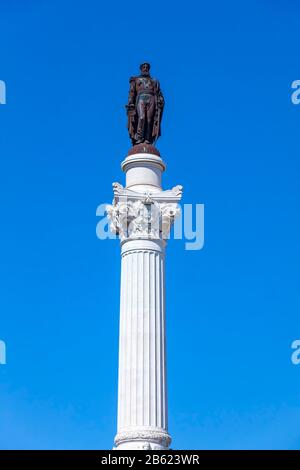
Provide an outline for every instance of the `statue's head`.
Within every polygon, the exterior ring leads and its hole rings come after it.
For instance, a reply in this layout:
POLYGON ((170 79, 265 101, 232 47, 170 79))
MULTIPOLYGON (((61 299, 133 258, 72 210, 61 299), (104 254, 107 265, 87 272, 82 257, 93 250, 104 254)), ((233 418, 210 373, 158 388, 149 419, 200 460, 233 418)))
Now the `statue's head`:
POLYGON ((146 62, 140 65, 140 70, 142 75, 145 76, 149 76, 150 72, 150 64, 146 62))

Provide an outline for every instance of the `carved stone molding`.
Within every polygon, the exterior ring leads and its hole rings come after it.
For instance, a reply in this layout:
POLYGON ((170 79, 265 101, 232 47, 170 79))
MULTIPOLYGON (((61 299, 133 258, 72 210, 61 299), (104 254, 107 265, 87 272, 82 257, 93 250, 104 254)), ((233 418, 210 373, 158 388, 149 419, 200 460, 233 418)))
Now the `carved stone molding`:
POLYGON ((143 430, 123 431, 119 432, 115 438, 115 443, 117 447, 127 442, 137 441, 137 443, 140 443, 140 449, 153 449, 151 450, 160 449, 168 449, 170 445, 171 441, 171 437, 168 433, 164 431, 154 430, 143 430))

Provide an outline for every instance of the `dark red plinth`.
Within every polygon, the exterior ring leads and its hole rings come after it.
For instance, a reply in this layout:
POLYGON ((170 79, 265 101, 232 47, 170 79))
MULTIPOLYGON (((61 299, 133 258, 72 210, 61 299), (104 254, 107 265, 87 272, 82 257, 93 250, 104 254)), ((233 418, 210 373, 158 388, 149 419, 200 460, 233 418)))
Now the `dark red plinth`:
POLYGON ((141 144, 137 144, 130 148, 130 149, 128 152, 128 156, 137 154, 142 153, 146 153, 159 156, 160 158, 160 153, 156 147, 150 144, 144 143, 139 143, 141 144))

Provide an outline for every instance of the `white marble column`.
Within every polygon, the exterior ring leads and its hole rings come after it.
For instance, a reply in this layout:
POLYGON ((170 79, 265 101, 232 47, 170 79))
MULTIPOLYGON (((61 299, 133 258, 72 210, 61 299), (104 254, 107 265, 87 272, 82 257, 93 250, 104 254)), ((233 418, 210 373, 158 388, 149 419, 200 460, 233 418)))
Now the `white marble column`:
POLYGON ((182 188, 178 186, 168 191, 161 190, 161 174, 166 167, 159 156, 148 154, 140 154, 127 157, 121 166, 126 175, 126 188, 114 182, 114 204, 108 208, 108 215, 111 221, 111 227, 121 238, 121 286, 120 311, 119 368, 118 407, 118 427, 115 443, 117 449, 168 449, 171 441, 168 431, 167 401, 166 351, 165 306, 165 253, 166 239, 173 221, 178 212, 178 202, 181 197, 182 188))
POLYGON ((170 439, 167 433, 166 361, 165 326, 164 257, 164 242, 160 240, 129 240, 122 245, 121 303, 120 310, 119 375, 118 410, 118 433, 116 440, 120 448, 132 448, 132 444, 139 447, 153 444, 163 449, 168 447, 170 439))

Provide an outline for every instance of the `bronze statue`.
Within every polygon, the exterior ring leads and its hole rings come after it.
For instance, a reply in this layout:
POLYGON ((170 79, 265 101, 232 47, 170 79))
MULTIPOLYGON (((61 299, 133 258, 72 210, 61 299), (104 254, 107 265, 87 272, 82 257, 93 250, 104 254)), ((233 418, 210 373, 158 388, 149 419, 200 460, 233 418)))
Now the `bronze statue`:
POLYGON ((160 130, 164 104, 164 100, 158 80, 154 79, 150 76, 150 63, 144 63, 140 65, 141 74, 130 78, 130 86, 128 104, 127 103, 128 127, 129 135, 133 145, 142 143, 151 144, 155 142, 161 134, 160 130))

